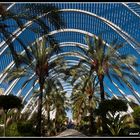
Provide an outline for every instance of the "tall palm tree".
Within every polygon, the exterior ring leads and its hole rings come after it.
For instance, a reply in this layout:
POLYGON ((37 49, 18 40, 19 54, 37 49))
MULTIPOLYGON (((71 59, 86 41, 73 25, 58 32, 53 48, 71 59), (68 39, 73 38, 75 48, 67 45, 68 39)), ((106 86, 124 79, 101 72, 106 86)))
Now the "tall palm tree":
POLYGON ((58 131, 62 128, 58 128, 61 127, 64 123, 65 118, 66 120, 66 111, 70 110, 69 109, 69 101, 67 95, 66 97, 66 93, 65 91, 61 91, 60 93, 60 91, 56 91, 53 95, 52 93, 53 103, 53 110, 55 110, 55 125, 58 130, 56 131, 58 131))
MULTIPOLYGON (((24 42, 18 34, 26 28, 26 30, 30 29, 29 30, 34 32, 35 33, 40 34, 40 36, 49 34, 50 28, 50 23, 55 29, 59 29, 64 27, 64 23, 59 13, 58 8, 51 4, 27 4, 18 5, 16 4, 14 5, 21 8, 16 9, 16 11, 12 8, 8 10, 7 10, 5 5, 4 4, 0 4, 0 28, 1 38, 5 41, 9 48, 17 67, 18 67, 20 62, 19 63, 18 55, 12 40, 15 38, 21 46, 29 56, 28 50, 25 43, 25 39, 24 38, 24 42), (21 29, 14 33, 12 29, 13 27, 19 29, 17 28, 21 29), (15 25, 10 25, 10 21, 15 21, 15 25), (24 23, 28 23, 27 25, 24 23), (45 21, 47 20, 48 22, 45 21), (32 25, 31 23, 32 21, 32 25)), ((48 35, 48 36, 50 43, 56 43, 56 41, 53 37, 48 35)))
MULTIPOLYGON (((65 109, 64 102, 59 101, 61 99, 54 96, 58 95, 56 94, 59 93, 62 97, 63 93, 63 87, 59 78, 56 78, 56 76, 52 77, 48 77, 46 81, 45 80, 44 88, 43 101, 43 105, 42 105, 46 111, 47 115, 46 121, 47 125, 47 130, 48 136, 51 131, 55 131, 54 130, 55 121, 54 124, 50 115, 51 111, 56 112, 56 115, 54 116, 56 120, 65 114, 65 109), (59 115, 58 111, 59 113, 59 109, 56 109, 56 106, 57 102, 60 102, 62 107, 64 107, 63 110, 64 112, 61 111, 59 115), (60 92, 61 90, 61 94, 60 92)), ((41 91, 36 90, 33 95, 35 97, 37 97, 40 92, 41 91)), ((65 95, 63 98, 65 102, 66 100, 65 95)), ((45 124, 45 120, 43 124, 44 126, 45 124)), ((61 122, 60 123, 61 125, 61 122)))
POLYGON ((72 110, 73 118, 76 122, 77 125, 79 125, 81 120, 83 116, 86 116, 87 112, 88 104, 87 106, 86 95, 81 92, 77 91, 74 91, 72 94, 71 98, 72 102, 72 110))
POLYGON ((85 49, 85 52, 88 58, 83 60, 82 58, 76 68, 76 66, 75 66, 69 70, 68 71, 76 70, 77 76, 78 78, 77 68, 79 69, 83 64, 84 63, 90 66, 89 74, 91 71, 97 75, 99 81, 100 87, 100 92, 101 100, 102 102, 105 98, 104 85, 104 80, 105 76, 108 77, 111 82, 115 79, 123 86, 124 84, 128 85, 129 81, 133 81, 134 83, 138 85, 140 84, 140 80, 134 75, 126 65, 130 65, 134 67, 137 67, 138 65, 136 58, 132 55, 127 54, 123 55, 118 54, 119 49, 123 47, 125 45, 121 44, 117 44, 116 41, 113 41, 109 46, 105 43, 104 42, 101 37, 95 38, 96 37, 91 38, 88 36, 87 35, 85 39, 88 47, 89 48, 85 49))
POLYGON ((55 123, 54 125, 56 126, 56 130, 59 129, 61 129, 61 124, 62 126, 66 117, 66 111, 69 110, 69 101, 67 96, 66 98, 66 93, 67 92, 63 91, 63 87, 62 87, 60 82, 58 81, 57 85, 53 84, 55 83, 49 79, 49 83, 47 85, 46 92, 45 90, 46 93, 44 105, 47 112, 47 118, 48 116, 47 120, 49 124, 51 118, 50 117, 50 111, 54 111, 55 113, 55 119, 54 123, 55 123))
POLYGON ((54 107, 54 101, 55 103, 54 99, 55 100, 54 94, 58 93, 56 92, 60 93, 58 92, 63 91, 63 87, 59 79, 55 77, 55 80, 51 78, 48 78, 46 82, 45 80, 45 93, 47 94, 44 94, 44 101, 43 106, 45 106, 45 110, 46 108, 48 118, 47 119, 48 123, 50 120, 50 111, 53 111, 54 109, 53 105, 54 107))
MULTIPOLYGON (((98 100, 98 96, 96 96, 98 81, 96 81, 96 76, 92 75, 92 72, 91 75, 87 74, 82 76, 80 80, 78 81, 80 82, 75 82, 73 89, 72 97, 73 103, 74 106, 77 107, 75 106, 80 107, 76 109, 79 111, 79 108, 83 105, 81 104, 85 104, 85 106, 84 110, 88 109, 87 110, 85 115, 87 115, 87 113, 89 113, 90 123, 91 129, 92 131, 93 121, 94 121, 93 118, 93 112, 96 107, 98 100), (80 106, 77 106, 78 105, 80 106)), ((72 110, 75 111, 77 110, 72 110)))
MULTIPOLYGON (((64 63, 62 58, 58 56, 56 59, 52 60, 51 61, 52 55, 54 55, 56 51, 56 46, 51 46, 48 44, 47 43, 48 39, 45 37, 43 37, 41 41, 37 40, 34 45, 31 45, 28 50, 31 57, 27 57, 29 56, 26 54, 18 54, 18 57, 21 63, 20 68, 17 68, 15 67, 8 72, 8 78, 10 81, 15 79, 18 78, 25 77, 28 79, 23 83, 23 87, 26 83, 33 82, 33 88, 35 84, 35 82, 38 82, 39 86, 39 90, 40 92, 38 102, 38 115, 37 119, 38 119, 36 128, 37 132, 37 135, 41 136, 41 119, 42 109, 42 105, 43 89, 45 89, 45 81, 49 78, 47 77, 52 77, 53 73, 59 72, 58 71, 58 70, 63 68, 64 66, 63 62, 64 63), (54 67, 57 66, 57 68, 54 67)), ((59 77, 55 77, 56 80, 59 77)))

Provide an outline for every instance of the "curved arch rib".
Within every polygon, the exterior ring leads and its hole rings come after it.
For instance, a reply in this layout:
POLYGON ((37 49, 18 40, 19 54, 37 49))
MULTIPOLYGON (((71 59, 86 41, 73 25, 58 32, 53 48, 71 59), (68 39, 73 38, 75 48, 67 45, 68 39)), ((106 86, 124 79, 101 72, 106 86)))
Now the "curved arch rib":
MULTIPOLYGON (((61 44, 63 47, 65 43, 61 43, 61 44)), ((138 96, 140 95, 136 92, 136 93, 138 96)), ((73 42, 72 45, 74 45, 73 42)), ((133 88, 132 92, 134 90, 133 88)), ((88 34, 91 35, 93 34, 88 34)), ((71 43, 66 43, 69 44, 71 43)), ((86 46, 85 44, 84 47, 86 46)), ((82 56, 81 58, 83 59, 82 56)), ((77 55, 76 53, 75 55, 77 55)), ((55 57, 54 55, 53 57, 55 57)), ((85 33, 85 32, 84 31, 84 33, 85 33)), ((73 54, 72 53, 72 55, 73 55, 73 54)))
POLYGON ((140 18, 140 15, 138 14, 133 10, 125 3, 123 2, 122 4, 134 14, 139 18, 140 18))
MULTIPOLYGON (((99 19, 105 23, 116 32, 123 38, 140 54, 140 51, 138 47, 137 46, 140 46, 140 45, 137 41, 124 31, 118 26, 110 21, 100 16, 99 16, 96 14, 86 11, 78 9, 62 9, 58 11, 63 12, 77 12, 89 15, 93 17, 95 17, 99 19), (135 46, 129 41, 131 40, 136 46, 135 46)), ((17 29, 14 34, 16 35, 16 37, 20 35, 27 27, 31 25, 33 21, 31 21, 27 22, 24 26, 25 26, 21 32, 19 27, 18 29, 17 29)), ((5 42, 4 40, 1 44, 0 42, 0 47, 5 44, 5 42)), ((39 18, 40 18, 44 16, 45 15, 47 14, 45 14, 38 17, 39 18)), ((14 37, 12 41, 16 39, 14 37)))

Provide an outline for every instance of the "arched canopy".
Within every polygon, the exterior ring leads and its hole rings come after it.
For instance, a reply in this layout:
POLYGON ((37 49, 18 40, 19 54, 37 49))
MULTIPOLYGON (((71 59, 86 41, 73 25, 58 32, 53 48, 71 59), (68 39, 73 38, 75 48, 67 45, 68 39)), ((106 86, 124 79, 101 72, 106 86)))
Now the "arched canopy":
MULTIPOLYGON (((64 3, 58 2, 53 4, 60 9, 60 13, 64 20, 65 24, 65 28, 60 30, 56 30, 50 23, 50 35, 53 35, 58 42, 63 51, 58 55, 62 55, 66 60, 67 66, 71 66, 77 64, 80 59, 85 59, 88 57, 82 52, 82 48, 87 48, 84 38, 87 33, 90 36, 97 36, 101 35, 105 42, 109 44, 114 40, 117 39, 118 42, 125 42, 125 46, 117 53, 124 54, 134 54, 138 61, 140 61, 140 31, 139 27, 140 23, 140 3, 93 3, 95 2, 87 3, 64 3)), ((5 83, 5 79, 6 75, 4 72, 7 68, 15 66, 11 56, 12 55, 7 55, 8 46, 2 38, 1 34, 0 41, 0 85, 4 90, 4 94, 8 94, 11 92, 19 96, 22 95, 27 102, 27 104, 24 109, 25 110, 28 104, 28 101, 31 102, 30 98, 32 94, 33 89, 30 84, 25 85, 21 90, 21 86, 24 80, 22 79, 15 79, 11 84, 5 83)), ((14 21, 8 19, 7 24, 12 27, 8 30, 12 33, 16 35, 11 41, 12 41, 16 48, 19 52, 24 53, 24 52, 16 40, 17 36, 26 42, 25 43, 29 42, 33 43, 37 37, 41 37, 27 29, 35 25, 30 21, 26 21, 22 30, 19 29, 14 21)), ((111 97, 113 93, 113 96, 122 96, 127 100, 127 94, 131 94, 136 98, 137 102, 140 102, 140 94, 139 96, 140 87, 135 85, 131 88, 127 87, 124 89, 119 86, 115 80, 111 87, 109 82, 106 78, 105 86, 105 90, 111 97)), ((21 8, 25 6, 25 4, 17 3, 6 3, 7 10, 15 11, 19 12, 21 8)), ((62 81, 63 87, 64 85, 64 90, 70 94, 72 90, 72 86, 62 81)), ((130 67, 139 78, 140 76, 140 72, 139 74, 140 69, 135 69, 130 66, 130 67)), ((42 14, 39 18, 43 18, 42 14)), ((35 3, 30 4, 34 5, 35 3)))

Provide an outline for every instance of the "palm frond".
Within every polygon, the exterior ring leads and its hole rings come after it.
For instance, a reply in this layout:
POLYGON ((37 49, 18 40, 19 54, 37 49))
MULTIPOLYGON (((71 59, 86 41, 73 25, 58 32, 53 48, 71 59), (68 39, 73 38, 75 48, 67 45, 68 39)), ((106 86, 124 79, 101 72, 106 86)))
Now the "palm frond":
POLYGON ((17 69, 13 69, 9 71, 8 72, 7 78, 9 82, 10 82, 18 78, 24 77, 27 76, 26 71, 27 70, 23 68, 19 68, 17 69))

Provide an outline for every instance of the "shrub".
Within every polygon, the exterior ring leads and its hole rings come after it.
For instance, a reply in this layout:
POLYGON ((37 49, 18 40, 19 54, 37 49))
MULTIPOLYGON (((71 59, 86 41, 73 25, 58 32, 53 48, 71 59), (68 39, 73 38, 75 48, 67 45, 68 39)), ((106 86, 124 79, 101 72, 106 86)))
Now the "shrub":
POLYGON ((107 113, 109 110, 112 114, 113 115, 118 111, 127 111, 128 108, 126 102, 122 101, 124 100, 113 99, 112 100, 108 100, 102 101, 99 105, 99 107, 96 111, 97 115, 103 115, 107 113))
POLYGON ((25 122, 18 122, 17 125, 17 129, 21 136, 35 136, 35 128, 34 128, 32 123, 29 121, 25 122))
POLYGON ((6 136, 21 136, 19 132, 18 131, 17 127, 17 123, 12 123, 12 124, 8 126, 6 132, 6 136))
POLYGON ((3 127, 0 127, 0 136, 3 136, 3 127))
POLYGON ((138 106, 134 108, 134 113, 133 111, 132 115, 134 119, 135 124, 139 125, 140 127, 140 106, 138 106))
MULTIPOLYGON (((123 126, 125 123, 124 121, 125 117, 126 116, 122 117, 121 118, 120 111, 127 111, 128 107, 126 103, 122 100, 115 99, 109 100, 102 101, 99 105, 98 109, 96 109, 95 113, 100 116, 101 116, 102 123, 101 126, 100 130, 101 130, 103 131, 99 133, 102 133, 104 135, 119 135, 120 131, 123 127, 123 126), (109 113, 110 111, 111 115, 109 113), (119 114, 116 114, 117 113, 119 114)), ((97 131, 99 131, 98 129, 97 127, 97 131)))

